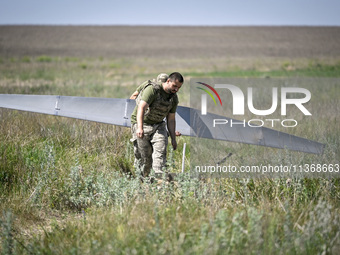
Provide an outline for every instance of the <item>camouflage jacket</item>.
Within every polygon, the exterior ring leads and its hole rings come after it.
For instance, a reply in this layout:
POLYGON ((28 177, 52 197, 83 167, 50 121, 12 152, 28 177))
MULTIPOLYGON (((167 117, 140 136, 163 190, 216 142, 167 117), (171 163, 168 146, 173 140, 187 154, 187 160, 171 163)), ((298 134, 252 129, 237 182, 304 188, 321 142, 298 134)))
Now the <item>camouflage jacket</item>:
MULTIPOLYGON (((138 108, 138 106, 141 100, 144 90, 149 86, 153 86, 156 96, 155 100, 150 104, 144 115, 144 122, 147 124, 156 124, 162 122, 164 118, 165 118, 174 106, 177 106, 178 102, 178 99, 176 94, 172 95, 169 95, 167 99, 166 96, 165 98, 163 89, 161 88, 161 84, 156 83, 149 80, 141 90, 136 99, 136 108, 138 108)), ((132 122, 136 123, 135 122, 134 116, 132 116, 132 122)), ((137 115, 137 110, 136 113, 137 115)))

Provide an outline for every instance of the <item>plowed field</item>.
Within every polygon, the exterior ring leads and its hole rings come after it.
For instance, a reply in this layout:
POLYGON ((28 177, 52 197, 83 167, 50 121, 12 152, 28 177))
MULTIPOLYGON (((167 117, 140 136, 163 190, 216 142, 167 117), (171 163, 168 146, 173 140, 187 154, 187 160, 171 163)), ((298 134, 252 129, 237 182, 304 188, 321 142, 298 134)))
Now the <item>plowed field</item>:
POLYGON ((138 58, 142 57, 153 58, 237 58, 266 58, 270 57, 281 58, 340 58, 340 27, 166 27, 156 26, 152 27, 134 26, 0 26, 0 57, 38 56, 40 55, 78 57, 138 58))

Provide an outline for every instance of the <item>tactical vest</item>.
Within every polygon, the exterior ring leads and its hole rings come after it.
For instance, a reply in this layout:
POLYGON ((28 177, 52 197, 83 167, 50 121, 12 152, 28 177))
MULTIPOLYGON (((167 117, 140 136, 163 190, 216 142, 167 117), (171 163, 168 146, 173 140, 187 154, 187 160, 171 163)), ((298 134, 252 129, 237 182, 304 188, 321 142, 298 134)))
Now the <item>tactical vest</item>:
POLYGON ((163 120, 168 114, 173 106, 174 101, 177 96, 176 94, 175 94, 168 99, 163 98, 162 94, 161 93, 161 85, 156 83, 149 80, 145 87, 143 88, 142 89, 136 99, 136 102, 137 106, 139 105, 143 91, 149 86, 152 85, 155 92, 156 96, 155 100, 150 104, 144 115, 144 121, 148 122, 159 123, 163 121, 163 120))

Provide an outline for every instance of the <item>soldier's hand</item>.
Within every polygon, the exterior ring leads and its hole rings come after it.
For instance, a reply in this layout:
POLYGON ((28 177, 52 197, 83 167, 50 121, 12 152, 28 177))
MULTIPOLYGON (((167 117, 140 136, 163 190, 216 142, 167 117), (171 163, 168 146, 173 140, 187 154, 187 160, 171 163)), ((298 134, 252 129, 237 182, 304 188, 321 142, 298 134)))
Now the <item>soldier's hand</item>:
POLYGON ((171 141, 173 149, 174 150, 176 150, 177 146, 177 144, 176 139, 172 139, 171 141))
POLYGON ((144 134, 143 128, 137 128, 136 134, 137 138, 143 138, 144 134))

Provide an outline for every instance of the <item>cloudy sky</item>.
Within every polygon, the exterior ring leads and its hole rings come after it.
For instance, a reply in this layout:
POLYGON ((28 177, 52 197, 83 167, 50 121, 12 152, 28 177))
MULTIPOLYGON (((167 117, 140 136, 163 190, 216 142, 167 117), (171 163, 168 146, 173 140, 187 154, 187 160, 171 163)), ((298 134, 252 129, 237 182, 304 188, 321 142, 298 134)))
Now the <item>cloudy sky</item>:
POLYGON ((281 25, 340 26, 340 0, 209 0, 204 0, 148 0, 140 1, 118 0, 0 0, 0 24, 4 25, 13 24, 71 25, 281 25))

